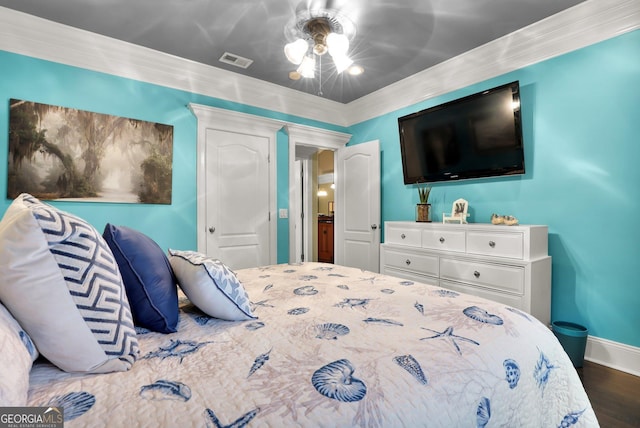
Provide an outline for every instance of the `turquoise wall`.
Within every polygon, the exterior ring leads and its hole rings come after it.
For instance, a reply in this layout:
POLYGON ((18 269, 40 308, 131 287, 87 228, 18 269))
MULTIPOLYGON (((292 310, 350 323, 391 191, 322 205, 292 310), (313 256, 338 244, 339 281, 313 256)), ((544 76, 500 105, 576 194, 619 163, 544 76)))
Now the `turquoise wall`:
POLYGON ((283 130, 279 130, 277 137, 277 202, 278 212, 276 213, 278 234, 277 239, 277 263, 287 263, 289 259, 289 219, 279 218, 279 210, 284 209, 289 210, 289 171, 288 134, 283 130))
MULTIPOLYGON (((4 212, 11 202, 6 198, 7 174, 9 98, 12 98, 174 125, 174 145, 172 205, 162 205, 64 202, 51 202, 55 206, 84 218, 102 232, 106 223, 129 226, 150 236, 164 249, 195 249, 197 245, 196 228, 196 162, 197 120, 187 107, 190 102, 258 115, 275 119, 344 132, 346 128, 293 116, 151 84, 0 51, 0 142, 0 214, 4 212)), ((288 208, 288 138, 282 130, 277 136, 277 208, 288 208)), ((278 262, 286 262, 288 258, 288 219, 277 219, 278 262)))
POLYGON ((353 144, 379 138, 381 146, 382 220, 415 220, 416 187, 403 185, 397 120, 400 116, 515 80, 520 80, 525 150, 526 174, 519 177, 462 181, 457 183, 435 184, 430 198, 435 220, 441 220, 442 212, 450 212, 452 202, 461 196, 470 202, 471 222, 489 223, 492 212, 517 216, 522 224, 544 224, 549 226, 549 252, 552 257, 552 320, 568 320, 588 326, 590 335, 640 347, 640 284, 636 263, 640 254, 640 123, 640 31, 635 31, 412 106, 350 127, 353 144))

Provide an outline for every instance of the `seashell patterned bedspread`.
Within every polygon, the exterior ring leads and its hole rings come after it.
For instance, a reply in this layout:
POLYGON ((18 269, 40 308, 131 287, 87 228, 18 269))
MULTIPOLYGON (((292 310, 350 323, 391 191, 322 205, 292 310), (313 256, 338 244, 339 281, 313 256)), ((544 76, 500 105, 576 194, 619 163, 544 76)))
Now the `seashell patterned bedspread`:
POLYGON ((220 321, 203 315, 182 295, 178 333, 166 335, 139 330, 140 357, 129 372, 93 375, 67 374, 46 363, 36 365, 31 374, 30 405, 56 405, 65 407, 65 426, 232 427, 275 427, 292 426, 315 427, 501 427, 591 427, 599 425, 574 367, 551 331, 530 315, 498 303, 436 287, 352 268, 307 262, 301 265, 279 265, 241 270, 236 273, 245 286, 258 319, 241 322, 220 321))

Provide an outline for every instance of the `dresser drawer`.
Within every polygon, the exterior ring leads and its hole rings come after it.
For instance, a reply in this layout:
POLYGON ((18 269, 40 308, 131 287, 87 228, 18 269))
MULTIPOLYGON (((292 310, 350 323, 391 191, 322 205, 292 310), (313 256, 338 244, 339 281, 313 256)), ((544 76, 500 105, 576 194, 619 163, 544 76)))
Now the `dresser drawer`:
POLYGON ((414 229, 407 227, 400 227, 388 225, 385 230, 385 242, 391 244, 404 245, 402 246, 421 247, 421 229, 414 229))
POLYGON ((429 276, 415 273, 404 270, 395 269, 387 266, 388 267, 384 267, 381 273, 392 276, 420 283, 434 286, 438 286, 438 278, 434 276, 429 276))
POLYGON ((439 265, 437 256, 433 255, 416 254, 412 252, 407 252, 400 250, 385 248, 384 250, 384 261, 385 267, 404 270, 432 276, 438 276, 438 269, 439 265))
POLYGON ((425 248, 434 249, 442 251, 446 251, 465 252, 465 230, 423 230, 422 235, 422 246, 425 248))
POLYGON ((450 280, 468 283, 508 293, 516 294, 520 295, 524 294, 524 268, 516 266, 510 266, 444 258, 440 258, 440 278, 446 280, 450 280))
POLYGON ((502 233, 474 231, 468 231, 467 236, 467 253, 474 254, 519 259, 523 259, 524 249, 524 238, 523 234, 518 232, 512 233, 502 233))
POLYGON ((439 282, 440 287, 459 292, 474 295, 507 305, 524 311, 528 311, 528 308, 524 307, 522 297, 513 294, 505 293, 491 289, 485 289, 451 281, 445 281, 443 280, 439 282))

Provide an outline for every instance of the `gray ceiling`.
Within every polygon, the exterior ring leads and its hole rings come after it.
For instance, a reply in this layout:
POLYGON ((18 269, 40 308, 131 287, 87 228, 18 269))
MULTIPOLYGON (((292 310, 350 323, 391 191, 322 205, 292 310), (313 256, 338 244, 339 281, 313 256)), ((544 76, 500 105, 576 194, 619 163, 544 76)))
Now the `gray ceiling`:
POLYGON ((282 52, 285 43, 284 26, 299 10, 324 8, 333 9, 350 18, 356 24, 356 35, 351 43, 350 56, 366 70, 362 76, 337 75, 327 55, 323 60, 322 91, 325 98, 345 103, 352 101, 406 77, 580 3, 585 0, 257 0, 0 0, 2 6, 188 59, 316 95, 318 91, 318 78, 293 81, 287 75, 297 67, 288 62, 282 52), (217 61, 226 52, 252 59, 254 63, 246 70, 217 61))

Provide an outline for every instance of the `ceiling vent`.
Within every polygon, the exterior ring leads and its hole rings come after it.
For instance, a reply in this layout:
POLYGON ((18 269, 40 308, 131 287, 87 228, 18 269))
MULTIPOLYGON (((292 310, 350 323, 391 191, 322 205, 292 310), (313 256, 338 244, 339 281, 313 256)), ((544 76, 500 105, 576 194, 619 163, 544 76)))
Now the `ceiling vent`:
POLYGON ((225 63, 236 66, 241 68, 246 69, 253 63, 253 60, 246 58, 226 52, 219 58, 219 61, 225 63))

